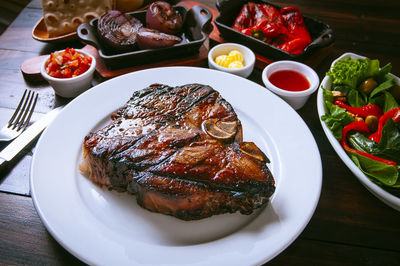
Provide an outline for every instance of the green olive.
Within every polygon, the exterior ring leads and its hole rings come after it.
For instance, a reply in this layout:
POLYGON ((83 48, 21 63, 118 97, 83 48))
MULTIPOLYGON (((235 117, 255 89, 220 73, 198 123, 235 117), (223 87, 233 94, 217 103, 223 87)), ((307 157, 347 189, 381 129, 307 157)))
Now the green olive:
POLYGON ((371 132, 375 132, 377 130, 378 126, 378 119, 377 117, 373 115, 370 115, 365 118, 365 122, 368 126, 371 132))
POLYGON ((372 93, 371 92, 372 90, 377 87, 378 84, 377 83, 373 78, 369 78, 367 79, 361 83, 360 88, 360 90, 366 94, 372 93))
POLYGON ((400 101, 400 85, 397 85, 397 84, 393 86, 389 89, 389 91, 396 100, 396 101, 400 101))

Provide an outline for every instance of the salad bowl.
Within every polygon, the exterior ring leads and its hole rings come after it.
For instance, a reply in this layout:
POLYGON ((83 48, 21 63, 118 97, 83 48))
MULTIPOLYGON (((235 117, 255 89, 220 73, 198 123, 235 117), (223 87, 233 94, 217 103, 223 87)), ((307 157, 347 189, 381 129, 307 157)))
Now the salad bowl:
MULTIPOLYGON (((369 178, 362 172, 347 154, 343 148, 340 143, 335 137, 329 128, 320 117, 326 114, 326 108, 323 95, 323 89, 331 90, 332 82, 332 78, 328 76, 325 76, 320 85, 318 90, 317 101, 317 107, 318 113, 322 127, 328 139, 335 151, 341 159, 345 164, 357 178, 370 192, 384 203, 389 206, 399 211, 400 211, 400 198, 390 193, 369 178)), ((345 53, 334 61, 331 66, 331 67, 335 65, 335 63, 342 59, 350 57, 353 59, 362 59, 367 58, 353 53, 352 53, 345 53)), ((390 74, 395 80, 399 85, 400 79, 394 75, 390 74)))

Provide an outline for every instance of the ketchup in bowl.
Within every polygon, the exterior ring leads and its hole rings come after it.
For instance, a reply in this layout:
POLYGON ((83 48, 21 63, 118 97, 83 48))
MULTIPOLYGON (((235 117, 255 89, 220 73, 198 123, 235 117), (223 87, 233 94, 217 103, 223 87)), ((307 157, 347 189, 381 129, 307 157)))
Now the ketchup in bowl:
POLYGON ((310 83, 307 78, 303 75, 295 71, 291 70, 281 70, 275 72, 270 75, 269 80, 272 84, 281 89, 289 91, 304 91, 310 88, 310 83))
POLYGON ((296 110, 300 109, 304 105, 311 94, 318 88, 319 80, 317 73, 310 67, 302 63, 289 60, 284 60, 280 61, 277 61, 270 64, 265 67, 262 73, 262 79, 267 89, 279 96, 296 110))

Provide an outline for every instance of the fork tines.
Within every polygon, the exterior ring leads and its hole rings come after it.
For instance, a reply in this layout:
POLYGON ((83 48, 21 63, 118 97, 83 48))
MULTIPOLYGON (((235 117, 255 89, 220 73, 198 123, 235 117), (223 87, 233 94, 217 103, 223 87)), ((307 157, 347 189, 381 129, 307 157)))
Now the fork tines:
POLYGON ((32 115, 34 109, 37 101, 38 95, 36 92, 29 90, 26 89, 14 113, 8 123, 8 127, 14 130, 18 131, 25 128, 28 124, 32 115))

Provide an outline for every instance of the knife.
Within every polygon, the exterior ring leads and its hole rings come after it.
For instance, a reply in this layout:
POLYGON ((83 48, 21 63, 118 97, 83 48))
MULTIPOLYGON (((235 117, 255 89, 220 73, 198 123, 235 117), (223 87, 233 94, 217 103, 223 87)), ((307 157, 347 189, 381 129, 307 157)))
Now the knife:
POLYGON ((63 108, 65 106, 61 106, 54 109, 45 115, 26 129, 24 132, 3 149, 0 153, 0 165, 6 161, 10 161, 25 147, 41 133, 50 123, 58 114, 63 108))

